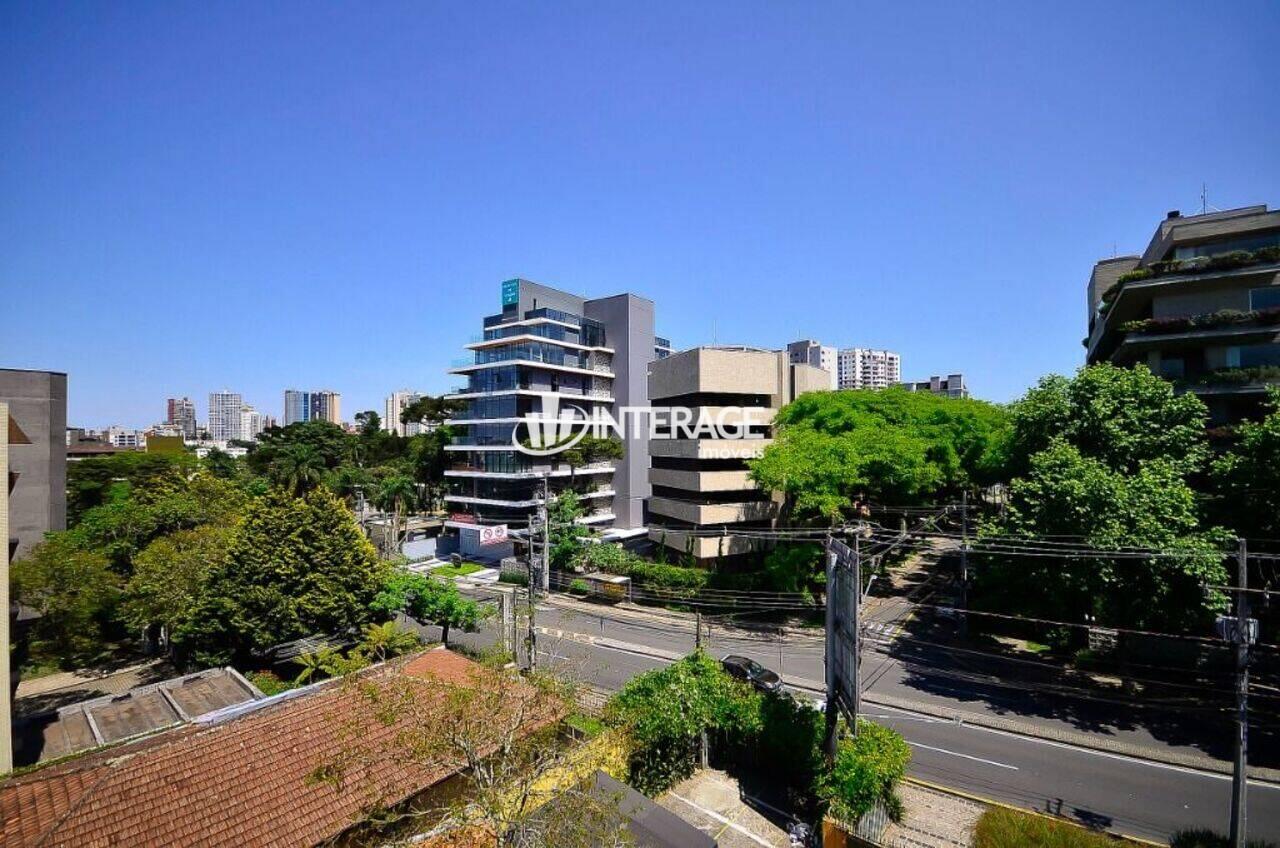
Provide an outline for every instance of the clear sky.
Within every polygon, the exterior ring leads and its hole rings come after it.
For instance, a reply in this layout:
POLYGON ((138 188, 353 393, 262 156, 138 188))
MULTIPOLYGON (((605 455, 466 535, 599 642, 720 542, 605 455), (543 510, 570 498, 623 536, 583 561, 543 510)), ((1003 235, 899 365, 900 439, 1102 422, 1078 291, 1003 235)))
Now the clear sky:
POLYGON ((1082 362, 1086 279, 1096 258, 1141 250, 1167 209, 1199 210, 1202 182, 1214 207, 1280 202, 1280 5, 1274 2, 702 3, 63 3, 5 0, 0 18, 0 365, 68 371, 72 424, 148 426, 163 417, 165 396, 190 395, 204 417, 208 391, 229 387, 279 417, 284 387, 338 389, 347 419, 401 386, 437 392, 459 381, 445 373, 485 315, 499 310, 500 280, 518 276, 597 296, 631 290, 656 300, 659 330, 680 347, 716 341, 778 347, 802 334, 833 345, 886 347, 901 352, 905 378, 962 370, 978 397, 1009 401, 1046 372, 1071 370, 1082 362))

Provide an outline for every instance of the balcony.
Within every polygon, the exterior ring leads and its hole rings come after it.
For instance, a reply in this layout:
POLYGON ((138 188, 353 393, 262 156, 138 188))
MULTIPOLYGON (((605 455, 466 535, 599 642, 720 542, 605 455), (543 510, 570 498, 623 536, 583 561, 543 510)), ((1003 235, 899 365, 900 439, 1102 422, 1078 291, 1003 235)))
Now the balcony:
POLYGON ((775 516, 778 507, 773 501, 753 501, 741 503, 706 504, 656 496, 649 499, 649 509, 651 513, 672 518, 685 523, 697 526, 717 525, 770 520, 775 516))

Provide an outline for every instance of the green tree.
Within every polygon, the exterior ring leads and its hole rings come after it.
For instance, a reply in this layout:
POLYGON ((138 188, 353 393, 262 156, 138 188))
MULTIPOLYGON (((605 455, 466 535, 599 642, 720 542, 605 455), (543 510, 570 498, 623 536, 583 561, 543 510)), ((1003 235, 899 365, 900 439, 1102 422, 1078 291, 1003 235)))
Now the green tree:
POLYGON ((816 786, 818 796, 838 818, 854 823, 881 801, 895 819, 901 818, 901 804, 895 796, 895 787, 905 774, 911 758, 911 749, 899 734, 891 729, 860 719, 857 735, 839 740, 833 765, 821 774, 816 786))
POLYGON ((211 448, 203 460, 204 467, 215 477, 227 480, 233 480, 239 477, 240 465, 236 458, 225 452, 216 448, 211 448))
POLYGON ((421 645, 421 640, 417 634, 403 628, 394 621, 387 621, 379 624, 371 624, 366 626, 362 640, 356 650, 371 662, 380 662, 410 652, 421 645))
POLYGON ((210 573, 208 588, 187 626, 177 636, 187 650, 193 651, 199 663, 216 664, 304 636, 350 632, 370 622, 372 603, 384 581, 385 568, 343 504, 330 492, 320 487, 297 499, 278 489, 253 502, 233 535, 226 557, 210 573))
POLYGON ((408 440, 406 457, 416 482, 423 483, 425 495, 429 503, 423 505, 433 507, 443 498, 445 481, 444 473, 450 461, 449 452, 444 449, 450 442, 453 434, 449 427, 439 427, 431 431, 417 434, 408 440))
POLYGON ((32 623, 36 652, 56 657, 67 668, 90 663, 104 651, 104 628, 120 596, 122 578, 112 571, 108 558, 101 553, 83 550, 69 533, 52 533, 25 557, 12 563, 10 578, 14 600, 34 610, 40 616, 32 623))
POLYGON ((405 424, 417 423, 422 424, 441 424, 447 419, 464 410, 467 405, 463 402, 446 399, 442 396, 434 396, 424 395, 404 408, 401 413, 401 422, 405 424))
POLYGON ((1221 584, 1227 580, 1220 551, 1229 543, 1223 530, 1201 528, 1199 502, 1190 481, 1200 472, 1207 454, 1204 404, 1191 394, 1175 394, 1172 385, 1140 366, 1131 370, 1102 365, 1082 369, 1072 378, 1048 376, 1013 406, 1009 466, 1019 474, 1009 485, 1007 513, 984 530, 987 535, 1068 539, 1097 549, 1144 548, 1167 552, 1151 559, 1106 557, 983 557, 977 560, 977 604, 1077 621, 1091 619, 1116 626, 1189 629, 1202 628, 1225 601, 1221 594, 1202 592, 1201 583, 1221 584))
POLYGON ((268 476, 273 484, 296 496, 303 496, 321 482, 326 468, 324 458, 315 448, 305 444, 296 444, 282 449, 278 452, 268 469, 268 476))
POLYGON ((415 482, 409 477, 403 474, 395 473, 381 481, 375 494, 375 502, 378 507, 391 516, 390 536, 384 539, 385 555, 390 556, 399 552, 403 540, 407 517, 417 504, 417 488, 415 482))
POLYGON ((455 628, 473 633, 486 616, 488 610, 476 602, 462 596, 454 582, 395 568, 386 575, 370 606, 371 611, 378 617, 389 619, 400 613, 404 613, 419 621, 440 626, 442 630, 442 641, 447 645, 450 630, 455 628))
POLYGON ((570 484, 573 485, 577 469, 594 463, 620 459, 623 455, 623 447, 621 441, 610 438, 602 438, 587 434, 571 447, 557 454, 558 459, 570 466, 570 484))
POLYGON ((1083 457, 1097 459, 1114 470, 1134 471, 1144 460, 1161 459, 1172 462, 1183 475, 1199 470, 1208 453, 1204 429, 1208 411, 1193 393, 1176 393, 1171 383, 1155 375, 1142 364, 1130 369, 1103 364, 1080 369, 1072 379, 1055 374, 1044 378, 1011 408, 1012 428, 1008 449, 1009 477, 1020 476, 1030 468, 1031 458, 1059 439, 1075 446, 1083 457))
POLYGON ((267 476, 281 454, 303 446, 310 448, 318 458, 323 469, 333 469, 352 454, 352 437, 339 426, 327 421, 316 420, 305 422, 297 422, 284 427, 270 427, 263 431, 246 458, 246 462, 251 470, 258 475, 267 476))
POLYGON ((1010 484, 1006 516, 985 531, 989 535, 1069 538, 1085 546, 1107 550, 1136 547, 1164 551, 1167 555, 1150 559, 1122 558, 991 557, 990 567, 978 570, 978 593, 990 604, 1079 621, 1090 617, 1104 624, 1153 629, 1203 627, 1214 610, 1222 608, 1225 600, 1220 594, 1202 592, 1202 583, 1223 584, 1228 580, 1221 552, 1230 542, 1222 530, 1201 531, 1195 494, 1180 472, 1180 463, 1162 458, 1142 461, 1134 471, 1113 469, 1100 459, 1083 456, 1075 446, 1059 439, 1032 457, 1028 474, 1010 484))
POLYGON ((957 492, 964 487, 995 481, 1001 468, 1008 427, 1006 413, 999 407, 977 400, 954 399, 895 388, 879 391, 818 392, 802 395, 777 413, 775 440, 751 466, 751 477, 764 488, 785 494, 787 511, 799 517, 836 521, 847 515, 854 500, 865 497, 896 504, 925 502, 957 492))
POLYGON ((1253 538, 1280 538, 1280 389, 1272 388, 1269 394, 1269 411, 1261 422, 1241 422, 1236 429, 1237 440, 1229 449, 1215 459, 1211 467, 1215 498, 1212 513, 1219 521, 1230 526, 1238 535, 1253 538))
POLYGON ((552 568, 563 570, 573 562, 583 547, 582 539, 590 535, 590 529, 576 521, 585 513, 577 494, 571 490, 566 489, 557 495, 551 503, 548 512, 548 519, 550 526, 550 549, 548 555, 552 568))
POLYGON ((764 565, 770 586, 777 592, 802 592, 826 583, 825 567, 822 549, 819 545, 808 543, 799 544, 781 544, 766 556, 764 565))
POLYGON ((205 592, 210 573, 225 557, 233 529, 227 526, 210 524, 187 530, 180 530, 154 540, 135 557, 133 573, 126 586, 121 611, 122 620, 137 632, 158 625, 168 635, 185 626, 205 592))
POLYGON ((163 481, 179 480, 195 468, 196 458, 190 455, 154 454, 130 451, 106 456, 93 457, 67 464, 67 511, 68 527, 73 528, 87 510, 110 503, 126 500, 132 491, 145 491, 163 481))

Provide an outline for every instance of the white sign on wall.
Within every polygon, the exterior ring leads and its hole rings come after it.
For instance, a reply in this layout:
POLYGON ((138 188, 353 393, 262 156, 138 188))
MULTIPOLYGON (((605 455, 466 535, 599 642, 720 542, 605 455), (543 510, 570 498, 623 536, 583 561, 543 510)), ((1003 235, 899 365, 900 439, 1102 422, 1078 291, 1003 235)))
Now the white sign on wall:
POLYGON ((504 524, 499 525, 485 526, 479 527, 479 543, 482 545, 490 545, 503 543, 508 540, 508 527, 504 524))

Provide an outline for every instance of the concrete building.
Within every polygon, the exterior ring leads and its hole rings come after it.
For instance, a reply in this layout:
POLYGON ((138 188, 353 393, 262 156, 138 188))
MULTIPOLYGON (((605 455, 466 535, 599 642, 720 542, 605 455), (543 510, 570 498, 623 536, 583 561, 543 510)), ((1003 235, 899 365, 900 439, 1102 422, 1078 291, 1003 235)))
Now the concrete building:
POLYGON ((913 381, 902 382, 900 385, 910 391, 930 392, 934 394, 955 398, 969 398, 969 393, 962 374, 954 373, 944 378, 936 375, 925 381, 913 381))
POLYGON ((848 348, 839 350, 838 359, 837 385, 840 390, 859 389, 882 389, 901 383, 901 360, 899 354, 890 351, 861 348, 848 348))
POLYGON ((272 425, 270 417, 258 411, 251 405, 243 404, 241 408, 240 439, 244 441, 251 441, 256 440, 263 430, 272 425))
POLYGON ((10 500, 9 533, 11 559, 26 555, 49 531, 66 529, 66 424, 67 378, 65 373, 8 369, 0 369, 0 401, 8 405, 11 418, 25 435, 25 443, 9 452, 9 473, 17 475, 18 483, 10 500))
MULTIPOLYGON (((802 393, 830 389, 828 372, 807 364, 791 363, 789 352, 737 347, 698 347, 655 362, 649 367, 649 396, 653 408, 689 408, 695 427, 710 420, 729 428, 743 427, 743 439, 717 438, 657 438, 650 442, 652 495, 649 500, 649 539, 670 549, 673 556, 688 556, 698 561, 744 554, 759 548, 758 541, 734 533, 754 528, 770 528, 777 515, 778 504, 748 478, 747 460, 756 457, 771 441, 771 426, 778 409, 802 393)), ((668 422, 673 413, 662 413, 668 422)))
POLYGON ((320 390, 310 391, 290 389, 284 391, 284 426, 315 420, 323 420, 341 426, 340 394, 331 390, 320 390))
POLYGON ((186 397, 180 398, 167 398, 165 424, 177 427, 185 438, 194 440, 199 435, 194 402, 186 397))
POLYGON ((17 480, 10 474, 9 463, 10 444, 23 444, 27 439, 15 423, 10 420, 8 404, 0 400, 0 482, 0 523, 0 610, 4 611, 0 624, 0 679, 3 683, 3 690, 0 694, 0 775, 11 771, 13 766, 11 696, 16 687, 13 671, 10 667, 10 652, 11 631, 15 616, 11 613, 9 591, 9 568, 11 548, 17 544, 10 541, 9 518, 9 499, 17 480))
POLYGON ((830 376, 830 389, 838 389, 838 365, 839 351, 834 346, 825 346, 816 341, 807 339, 790 343, 786 349, 791 364, 805 364, 826 371, 830 376))
POLYGON ((582 521, 595 526, 631 529, 644 526, 644 502, 649 493, 647 434, 626 434, 622 459, 572 468, 555 455, 531 456, 513 446, 513 436, 528 414, 545 415, 572 428, 573 416, 587 416, 600 407, 617 416, 621 408, 646 405, 648 366, 670 345, 659 346, 654 331, 654 303, 633 293, 590 299, 521 279, 502 282, 501 312, 483 318, 483 337, 467 346, 473 354, 451 371, 468 379, 447 397, 466 403, 466 410, 446 423, 463 431, 448 448, 456 461, 445 473, 451 484, 447 499, 454 516, 445 526, 458 534, 465 553, 480 525, 508 523, 522 528, 541 504, 541 480, 546 475, 552 494, 571 486, 577 490, 588 512, 582 521))
POLYGON ((409 437, 417 435, 423 431, 422 423, 412 422, 407 424, 401 421, 401 415, 407 407, 424 397, 421 393, 405 390, 394 391, 384 400, 384 412, 382 424, 384 430, 403 437, 409 437))
POLYGON ((226 390, 209 394, 209 411, 208 432, 211 439, 217 441, 229 441, 241 439, 241 434, 243 402, 240 394, 226 390))
POLYGON ((1141 363, 1204 400, 1216 425, 1260 415, 1268 386, 1280 383, 1280 212, 1261 205, 1185 217, 1174 210, 1160 223, 1142 254, 1109 258, 1096 262, 1086 287, 1088 315, 1087 363, 1109 362, 1126 366, 1141 363))
POLYGON ((112 425, 105 430, 104 440, 113 447, 138 449, 146 447, 146 432, 125 428, 119 425, 112 425))

